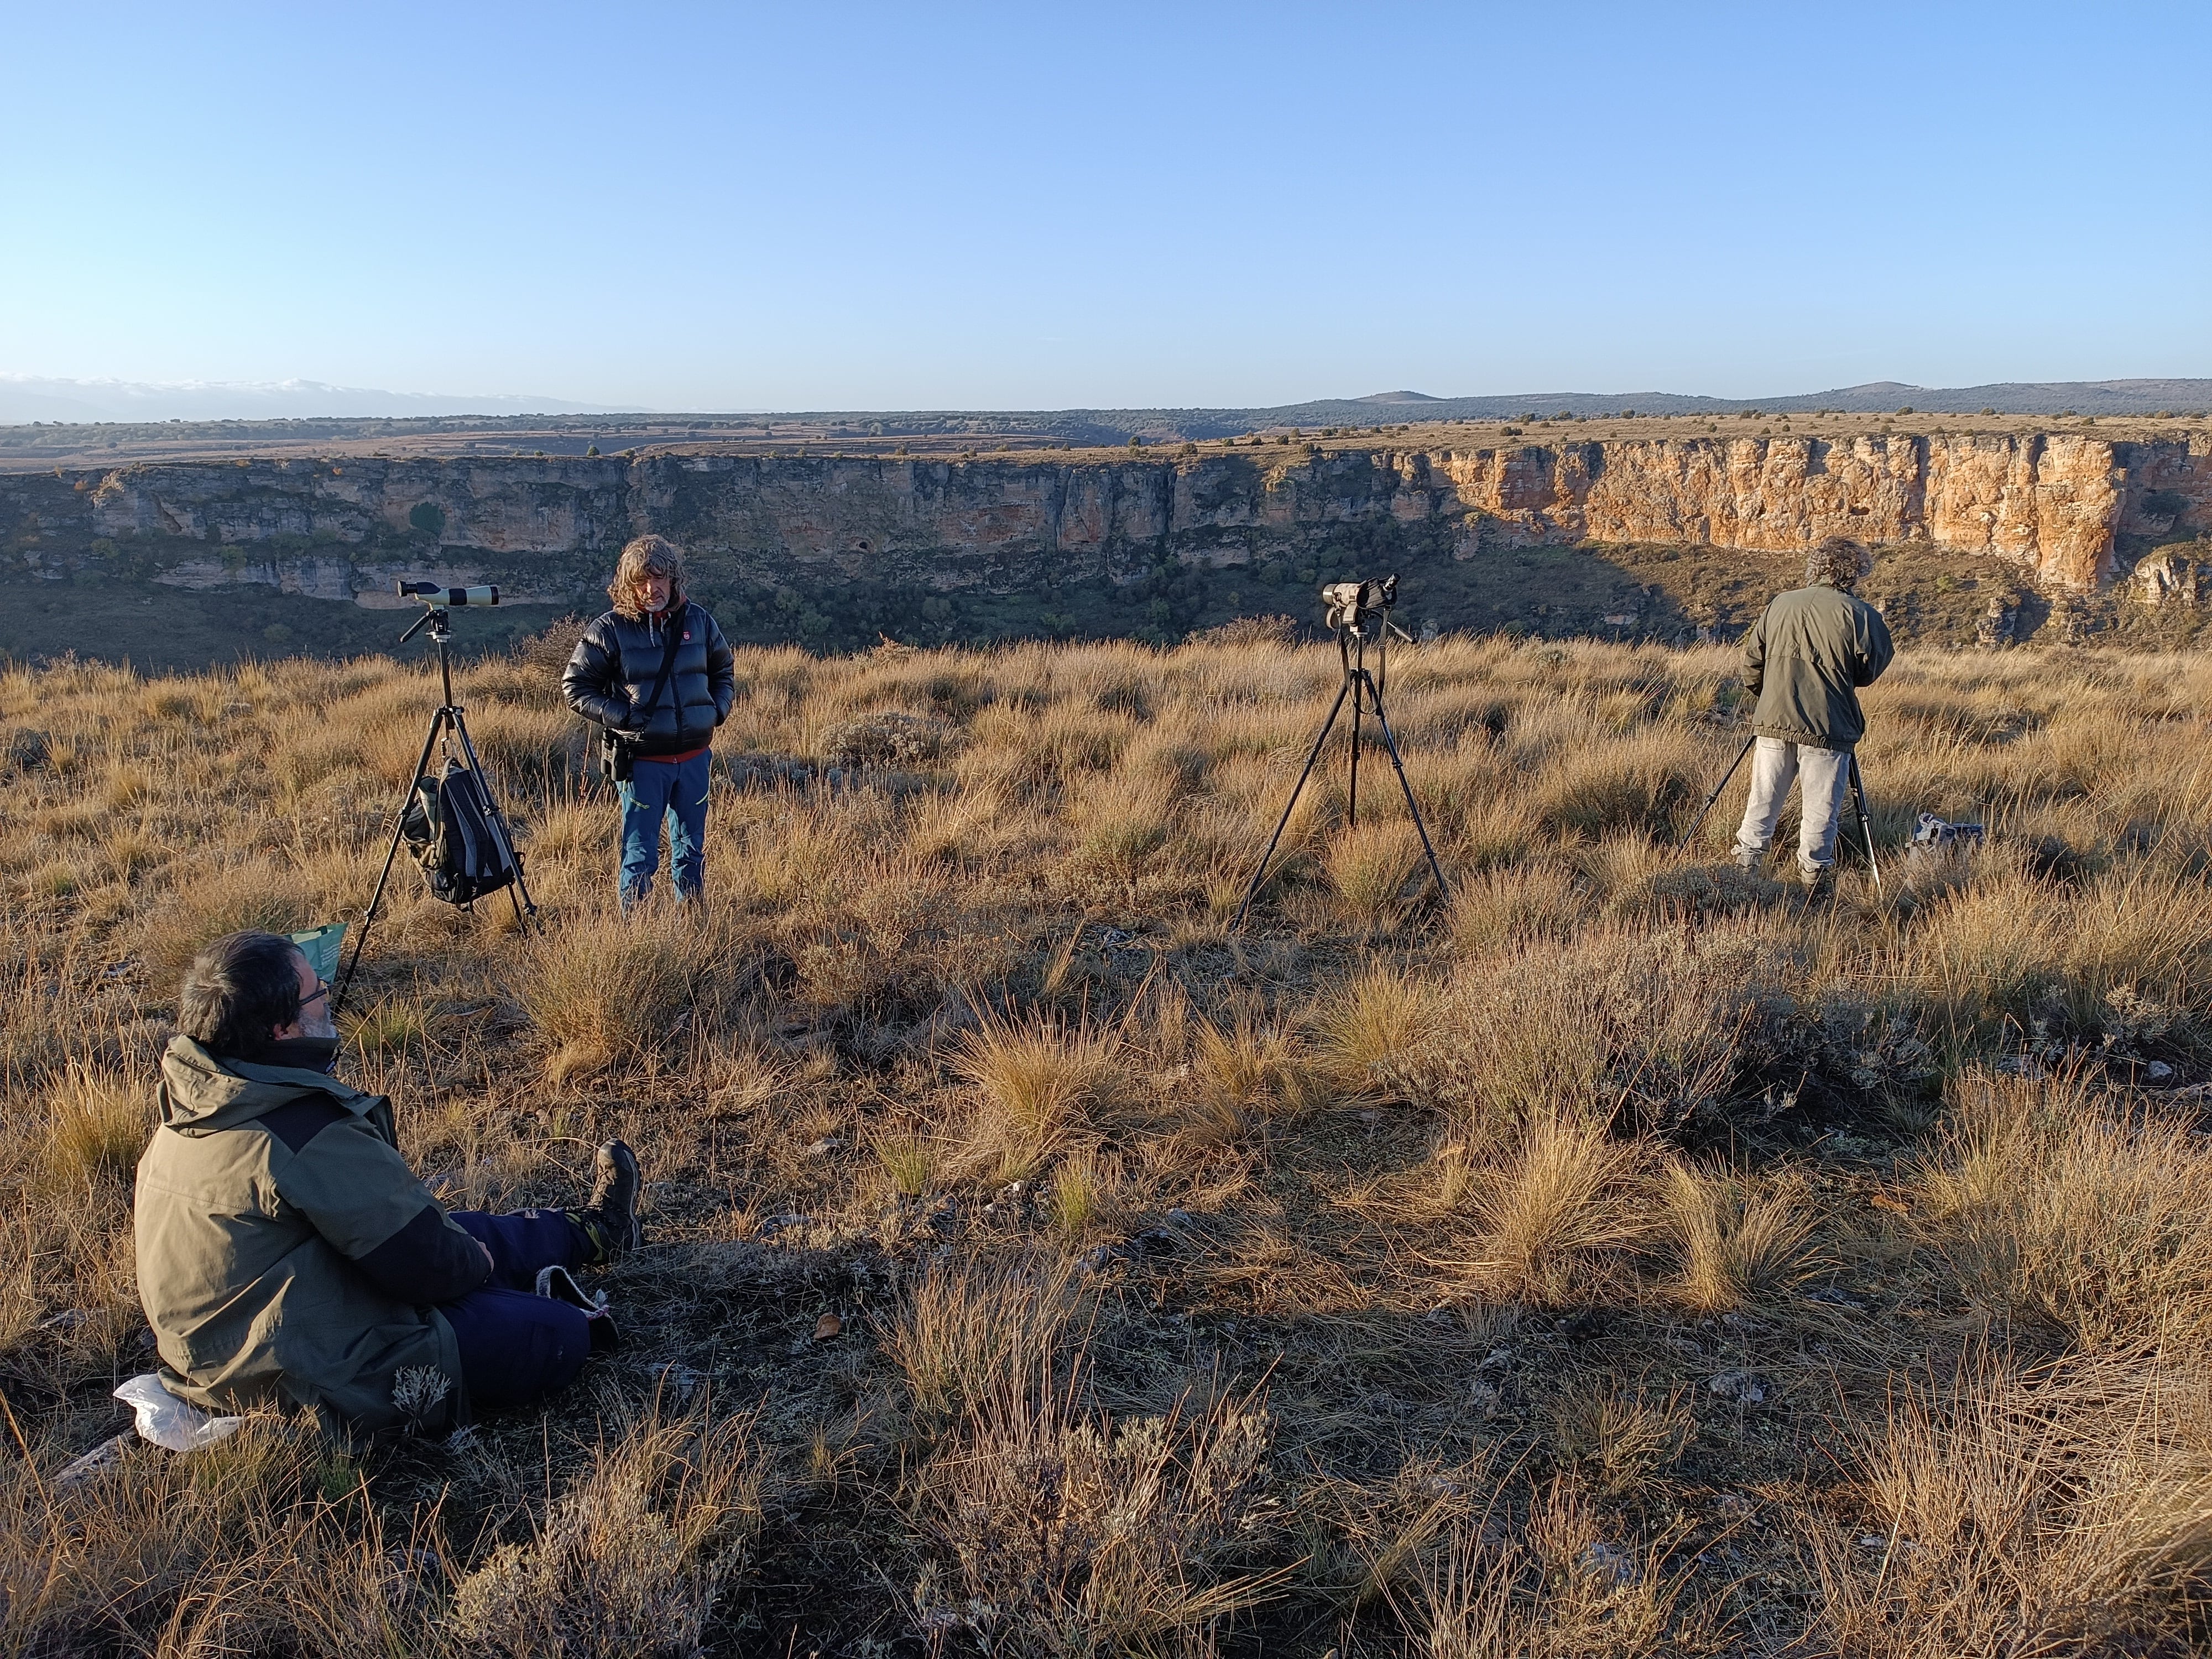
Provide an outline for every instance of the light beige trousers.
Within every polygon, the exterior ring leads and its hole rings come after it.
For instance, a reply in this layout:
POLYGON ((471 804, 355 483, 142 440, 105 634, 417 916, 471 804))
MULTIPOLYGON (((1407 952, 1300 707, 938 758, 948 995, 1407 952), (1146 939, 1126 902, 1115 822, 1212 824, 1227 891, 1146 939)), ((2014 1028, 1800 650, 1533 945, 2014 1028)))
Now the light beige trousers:
POLYGON ((1826 750, 1761 736, 1755 744, 1749 799, 1735 843, 1739 853, 1762 854, 1771 846, 1775 827, 1794 780, 1800 785, 1802 817, 1797 853, 1800 872, 1808 877, 1833 866, 1841 815, 1849 785, 1851 752, 1826 750))

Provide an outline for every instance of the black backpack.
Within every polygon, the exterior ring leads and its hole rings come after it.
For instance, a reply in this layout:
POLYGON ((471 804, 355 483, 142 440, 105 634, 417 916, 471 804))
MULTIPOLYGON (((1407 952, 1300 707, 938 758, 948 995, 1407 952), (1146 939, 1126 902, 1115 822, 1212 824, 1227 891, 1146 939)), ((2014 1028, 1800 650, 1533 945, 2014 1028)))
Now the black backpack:
POLYGON ((434 896, 461 907, 514 883, 519 872, 505 836, 493 828, 493 808, 478 776, 459 761, 449 758, 441 774, 419 776, 402 818, 402 831, 434 896))

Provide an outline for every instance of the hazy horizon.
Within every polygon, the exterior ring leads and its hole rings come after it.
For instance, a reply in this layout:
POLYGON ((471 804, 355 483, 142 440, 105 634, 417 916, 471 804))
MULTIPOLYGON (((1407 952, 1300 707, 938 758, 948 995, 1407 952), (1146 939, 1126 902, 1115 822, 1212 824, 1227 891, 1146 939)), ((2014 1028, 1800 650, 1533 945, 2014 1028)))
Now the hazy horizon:
MULTIPOLYGON (((179 382, 153 383, 29 377, 0 373, 0 425, 191 422, 286 420, 556 416, 610 419, 683 416, 786 419, 828 415, 894 416, 927 412, 1015 416, 1139 412, 1170 409, 1169 405, 1068 406, 1053 410, 656 410, 595 405, 542 396, 445 394, 333 386, 299 380, 274 383, 179 382)), ((1198 404, 1180 408, 1236 412, 1364 406, 1376 421, 1433 417, 1465 418, 1472 404, 1497 405, 1500 413, 1525 403, 1547 411, 1562 404, 1589 414, 1593 405, 1641 404, 1648 413, 1700 401, 1725 408, 1755 400, 1782 409, 1829 398, 1840 409, 1867 409, 1901 396, 1923 398, 1928 412, 1958 409, 1989 393, 2004 413, 2056 410, 2051 394, 2068 393, 2088 412, 2150 412, 2152 404, 2212 405, 2212 380, 2160 377, 2060 383, 2013 382, 1964 387, 1927 387, 1890 380, 1765 394, 1758 399, 1722 399, 1705 393, 1664 389, 1597 392, 1572 389, 1431 394, 1414 389, 1345 396, 1325 394, 1274 406, 1198 404)))
POLYGON ((574 5, 437 9, 401 3, 375 20, 246 4, 193 12, 128 4, 104 13, 96 90, 80 76, 81 19, 28 10, 12 20, 18 82, 0 120, 12 234, 0 251, 0 372, 20 379, 264 387, 294 382, 454 404, 664 411, 1276 406, 1407 386, 1445 398, 1582 386, 1754 398, 1884 380, 1924 386, 2212 375, 2212 204, 2182 173, 2212 52, 2212 12, 2184 4, 1867 6, 1841 31, 1829 16, 1726 4, 1682 13, 1601 3, 1560 24, 1521 8, 1407 5, 1353 15, 1317 6, 918 11, 666 6, 618 17, 574 5))

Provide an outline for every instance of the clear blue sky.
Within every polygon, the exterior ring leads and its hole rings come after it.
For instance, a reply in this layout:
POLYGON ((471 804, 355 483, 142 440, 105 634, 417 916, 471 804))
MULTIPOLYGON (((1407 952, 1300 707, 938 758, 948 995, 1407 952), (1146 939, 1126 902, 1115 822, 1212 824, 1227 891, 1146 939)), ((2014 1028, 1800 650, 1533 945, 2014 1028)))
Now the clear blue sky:
POLYGON ((312 380, 404 391, 532 393, 673 409, 1254 404, 1407 386, 1434 393, 1668 390, 1753 397, 1891 378, 1921 384, 2212 373, 2212 4, 2033 3, 1334 5, 501 4, 0 3, 0 373, 138 380, 312 380))

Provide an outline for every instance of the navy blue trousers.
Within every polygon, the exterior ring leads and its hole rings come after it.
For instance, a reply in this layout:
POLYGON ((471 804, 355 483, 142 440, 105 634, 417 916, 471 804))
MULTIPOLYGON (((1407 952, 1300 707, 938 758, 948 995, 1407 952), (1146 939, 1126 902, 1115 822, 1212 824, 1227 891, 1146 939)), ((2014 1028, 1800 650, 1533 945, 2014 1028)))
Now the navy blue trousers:
POLYGON ((580 1229, 560 1211, 534 1209, 500 1215, 462 1211, 450 1212, 453 1222, 488 1247, 495 1269, 486 1285, 441 1308, 459 1341, 465 1392, 480 1407, 521 1405, 565 1387, 577 1376, 591 1351, 587 1320, 582 1310, 533 1293, 538 1270, 557 1265, 574 1271, 580 1264, 588 1243, 580 1229))

